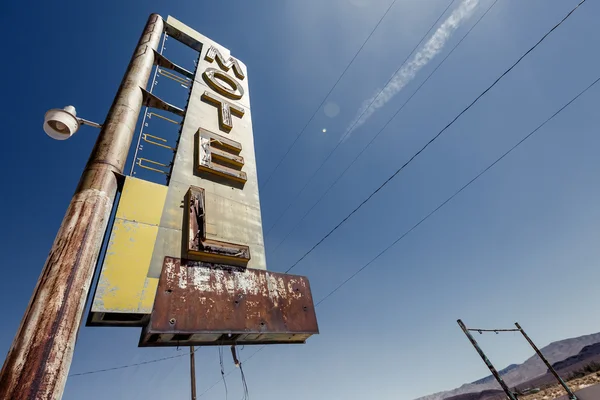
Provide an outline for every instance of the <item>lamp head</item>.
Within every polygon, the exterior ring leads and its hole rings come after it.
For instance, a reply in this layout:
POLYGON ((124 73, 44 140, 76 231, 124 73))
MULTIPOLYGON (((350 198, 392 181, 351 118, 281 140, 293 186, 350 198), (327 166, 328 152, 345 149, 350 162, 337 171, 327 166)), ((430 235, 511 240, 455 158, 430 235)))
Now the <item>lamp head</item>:
POLYGON ((52 138, 58 140, 65 140, 72 136, 80 127, 80 122, 76 115, 76 109, 72 106, 68 106, 63 109, 50 109, 45 115, 43 128, 46 134, 52 138))

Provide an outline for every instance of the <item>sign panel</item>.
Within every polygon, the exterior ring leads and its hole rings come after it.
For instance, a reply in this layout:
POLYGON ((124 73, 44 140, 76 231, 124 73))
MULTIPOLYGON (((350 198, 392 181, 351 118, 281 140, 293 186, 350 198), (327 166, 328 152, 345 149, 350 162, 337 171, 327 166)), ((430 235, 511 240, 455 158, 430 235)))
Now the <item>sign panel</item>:
POLYGON ((248 73, 245 65, 231 55, 230 51, 169 16, 165 24, 169 35, 199 52, 199 58, 170 174, 169 185, 165 186, 130 177, 126 178, 90 312, 88 325, 129 326, 144 326, 152 309, 165 257, 209 263, 220 263, 264 270, 266 266, 248 86, 248 73))

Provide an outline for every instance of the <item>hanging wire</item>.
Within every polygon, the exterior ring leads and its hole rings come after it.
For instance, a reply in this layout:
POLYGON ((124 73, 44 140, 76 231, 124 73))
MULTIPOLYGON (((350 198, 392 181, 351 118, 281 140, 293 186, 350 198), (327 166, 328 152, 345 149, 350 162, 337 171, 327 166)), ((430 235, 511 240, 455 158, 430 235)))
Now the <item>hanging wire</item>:
MULTIPOLYGON (((236 346, 232 344, 231 349, 231 351, 233 359, 234 365, 240 369, 243 391, 243 395, 242 400, 249 400, 249 392, 248 388, 247 383, 243 369, 242 364, 239 360, 237 356, 236 350, 236 346)), ((205 392, 198 397, 201 397, 205 392)))
POLYGON ((219 345, 218 350, 219 354, 220 370, 221 375, 225 390, 226 400, 228 399, 228 389, 227 385, 225 372, 224 368, 223 347, 219 345))
POLYGON ((181 357, 190 354, 188 353, 183 354, 150 360, 138 363, 125 365, 121 366, 95 370, 86 372, 70 374, 68 377, 73 377, 87 375, 94 374, 111 371, 123 369, 130 368, 142 365, 151 364, 168 360, 181 357))
POLYGON ((242 400, 249 400, 250 398, 249 392, 246 380, 243 369, 242 363, 240 363, 239 366, 240 371, 241 375, 242 382, 243 388, 243 395, 242 400))
MULTIPOLYGON (((245 375, 243 369, 242 363, 238 361, 241 377, 242 380, 243 394, 242 400, 249 400, 250 398, 249 392, 245 375)), ((241 351, 240 349, 240 353, 241 355, 241 351)))

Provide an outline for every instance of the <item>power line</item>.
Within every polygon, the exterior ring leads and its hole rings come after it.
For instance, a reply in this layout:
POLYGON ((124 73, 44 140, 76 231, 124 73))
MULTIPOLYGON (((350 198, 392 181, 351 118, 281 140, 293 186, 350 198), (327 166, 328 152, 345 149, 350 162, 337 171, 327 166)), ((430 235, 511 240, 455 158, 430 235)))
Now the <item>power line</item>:
POLYGON ((288 204, 287 208, 281 213, 265 234, 266 237, 287 212, 294 203, 296 199, 300 196, 331 157, 340 145, 344 142, 344 138, 351 132, 362 116, 378 98, 394 77, 406 63, 414 52, 415 52, 451 6, 456 0, 451 0, 447 6, 417 44, 411 51, 403 62, 378 92, 376 96, 374 96, 369 104, 362 112, 351 127, 346 132, 333 149, 324 160, 302 188, 288 204))
POLYGON ((355 157, 352 161, 327 189, 320 197, 300 219, 276 246, 272 251, 273 254, 299 226, 312 211, 336 185, 346 173, 355 163, 360 157, 374 142, 377 138, 395 118, 400 112, 420 90, 423 86, 441 66, 479 23, 489 12, 499 0, 494 0, 494 1, 475 23, 452 49, 411 95, 392 116, 363 149, 355 157))
MULTIPOLYGON (((341 288, 361 272, 367 268, 375 261, 405 237, 453 199, 513 151, 532 136, 544 126, 600 81, 600 78, 598 78, 560 108, 528 134, 499 157, 492 163, 432 211, 424 217, 373 258, 316 303, 314 307, 317 307, 327 300, 341 288)), ((222 381, 219 379, 202 393, 197 397, 201 397, 222 381)), ((246 362, 258 353, 266 348, 266 346, 262 346, 243 362, 246 362)), ((235 370, 232 370, 224 376, 227 376, 235 370)), ((500 328, 493 331, 502 331, 500 328)))
POLYGON ((437 207, 409 229, 367 263, 340 284, 323 298, 316 303, 316 307, 330 297, 347 283, 370 265, 415 229, 448 203, 508 155, 524 142, 536 133, 540 129, 553 119, 576 100, 600 81, 600 78, 599 77, 544 121, 517 143, 504 153, 492 163, 437 207))
POLYGON ((305 131, 325 102, 337 86, 366 44, 395 4, 397 0, 393 0, 385 12, 355 54, 324 98, 302 129, 298 134, 283 156, 282 156, 270 175, 266 178, 265 183, 260 187, 262 188, 266 187, 271 178, 286 158, 299 139, 305 131))
POLYGON ((73 377, 93 374, 129 368, 137 366, 155 363, 177 358, 189 355, 189 352, 184 354, 156 359, 146 361, 138 363, 115 367, 104 369, 94 370, 80 373, 70 374, 69 377, 73 377))
POLYGON ((382 189, 392 180, 407 166, 437 139, 465 113, 480 99, 488 92, 505 76, 542 42, 556 29, 573 14, 575 10, 581 6, 587 0, 581 0, 564 18, 553 27, 533 46, 528 50, 514 63, 505 71, 487 88, 480 94, 465 108, 441 130, 419 150, 406 162, 389 177, 374 191, 340 222, 313 246, 301 257, 286 270, 286 273, 294 268, 341 226, 376 194, 382 189))

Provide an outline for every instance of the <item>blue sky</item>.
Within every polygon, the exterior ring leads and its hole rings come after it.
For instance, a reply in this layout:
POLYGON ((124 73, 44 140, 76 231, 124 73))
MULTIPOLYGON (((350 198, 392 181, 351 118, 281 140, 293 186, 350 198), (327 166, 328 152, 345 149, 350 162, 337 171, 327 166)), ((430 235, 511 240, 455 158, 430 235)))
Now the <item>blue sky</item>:
MULTIPOLYGON (((457 386, 489 374, 454 321, 460 317, 470 326, 509 327, 518 320, 540 346, 564 338, 600 331, 593 301, 597 295, 600 223, 598 107, 600 89, 595 87, 318 308, 320 334, 301 346, 277 346, 264 349, 244 365, 251 397, 265 399, 408 399, 457 386)), ((4 33, 3 98, 5 189, 0 201, 5 230, 0 248, 5 273, 0 285, 3 322, 0 328, 0 355, 8 350, 97 132, 87 127, 65 143, 46 138, 41 127, 45 110, 73 103, 84 118, 102 123, 149 12, 174 16, 228 48, 248 66, 259 180, 263 183, 388 6, 391 0, 164 2, 151 0, 143 2, 60 2, 6 3, 0 16, 4 33)), ((323 297, 595 79, 599 70, 597 17, 600 4, 588 1, 410 166, 293 270, 309 277, 316 300, 323 297)), ((290 237, 273 252, 282 239, 493 1, 480 0, 470 17, 465 19, 440 51, 408 84, 354 131, 266 238, 268 269, 283 272, 433 136, 579 1, 499 0, 497 4, 290 237)), ((269 229, 338 142, 366 99, 383 86, 447 5, 450 0, 398 0, 329 99, 341 110, 332 118, 321 109, 293 150, 261 191, 264 230, 269 229)), ((187 398, 189 381, 187 356, 115 371, 69 378, 64 399, 138 399, 187 398)), ((186 349, 137 349, 139 329, 81 328, 71 374, 185 354, 186 349)), ((518 335, 481 337, 481 343, 498 368, 529 358, 531 351, 518 335)), ((198 389, 201 394, 220 377, 217 349, 207 348, 197 353, 198 389)), ((169 41, 165 54, 190 69, 194 59, 169 41)), ((229 398, 242 397, 238 371, 228 376, 229 398)), ((224 399, 223 385, 217 385, 201 398, 224 399)), ((242 352, 242 360, 255 351, 247 346, 242 352)), ((226 370, 234 368, 226 351, 226 370)))

